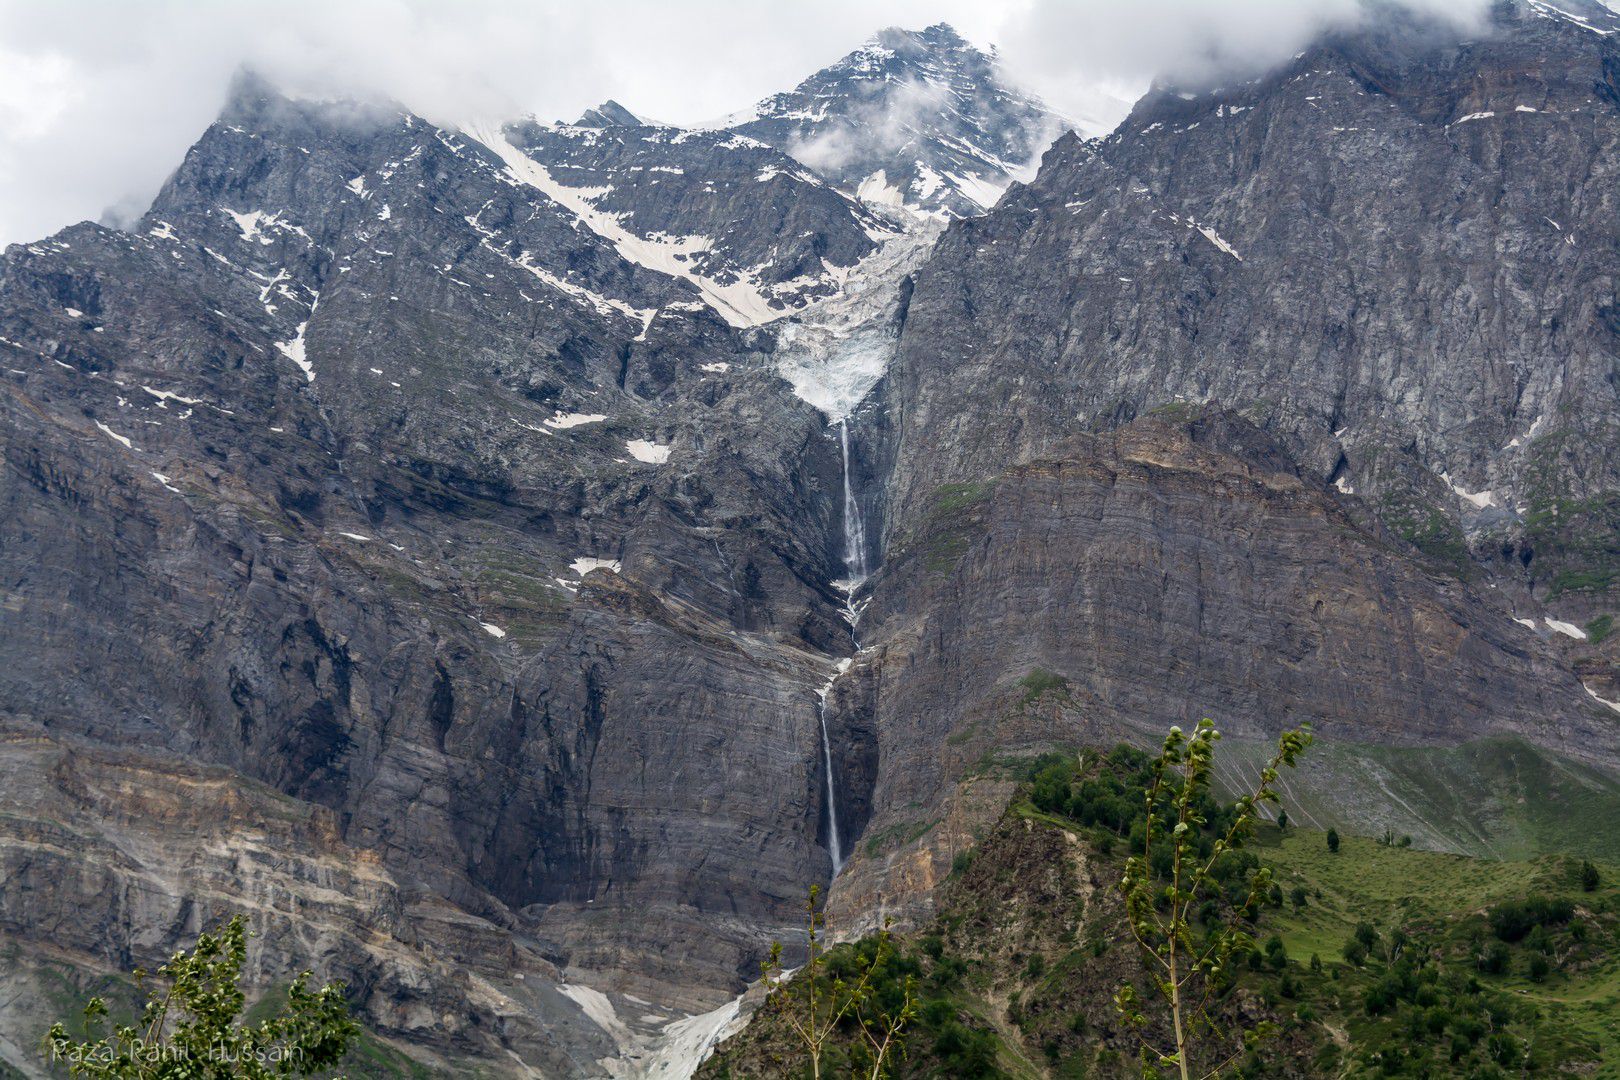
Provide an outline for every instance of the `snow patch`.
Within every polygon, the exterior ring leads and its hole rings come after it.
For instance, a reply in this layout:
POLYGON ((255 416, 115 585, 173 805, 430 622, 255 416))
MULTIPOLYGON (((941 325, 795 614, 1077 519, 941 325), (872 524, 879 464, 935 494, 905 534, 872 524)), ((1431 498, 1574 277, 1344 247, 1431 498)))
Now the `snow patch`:
POLYGON ((1602 697, 1590 688, 1583 684, 1583 688, 1591 698, 1617 712, 1620 712, 1620 702, 1609 700, 1602 697))
POLYGON ((894 207, 904 206, 904 193, 897 187, 888 182, 885 170, 880 169, 863 179, 856 189, 857 198, 866 203, 894 207))
POLYGON ((232 219, 242 234, 242 240, 249 242, 255 241, 267 245, 273 242, 272 238, 262 234, 261 227, 267 216, 261 211, 240 212, 226 207, 220 209, 232 219))
POLYGON ((1478 492, 1470 492, 1453 482, 1448 472, 1441 472, 1440 477, 1452 492, 1478 509, 1483 509, 1494 505, 1494 493, 1489 490, 1478 492))
POLYGON ((618 574, 621 570, 621 562, 615 559, 611 560, 592 557, 580 557, 570 562, 570 568, 577 576, 582 577, 595 570, 604 570, 618 574))
POLYGON ((1005 192, 1006 185, 972 174, 947 174, 947 178, 957 191, 970 201, 987 210, 994 206, 1005 192))
POLYGON ((370 542, 372 538, 366 535, 340 530, 337 535, 359 542, 370 542))
POLYGON ((166 408, 168 401, 176 401, 185 405, 192 406, 204 403, 199 399, 190 399, 173 392, 156 390, 143 384, 141 390, 159 400, 159 407, 166 408))
POLYGON ((625 444, 628 451, 638 460, 645 463, 661 464, 668 461, 672 448, 668 445, 661 445, 645 440, 630 440, 625 444))
POLYGON ((663 1030, 643 1074, 654 1080, 688 1080, 721 1042, 741 1029, 747 1018, 741 1013, 741 998, 736 998, 709 1012, 690 1016, 670 1022, 663 1030))
POLYGON ((484 630, 492 636, 498 639, 502 639, 507 636, 506 631, 502 628, 494 624, 480 621, 479 624, 484 630))
POLYGON ((293 361, 305 374, 307 382, 312 383, 316 380, 312 363, 306 357, 305 332, 308 324, 307 320, 298 325, 294 338, 286 342, 276 342, 276 348, 285 356, 293 361))
POLYGON ((128 449, 135 450, 130 439, 117 433, 100 421, 96 421, 96 427, 108 436, 128 449))
POLYGON ((1550 618, 1544 618, 1545 623, 1549 629, 1578 640, 1586 640, 1588 636, 1584 630, 1570 623, 1550 618))
POLYGON ((1212 228, 1194 223, 1195 228, 1213 245, 1238 261, 1242 262, 1242 256, 1212 228))
POLYGON ((564 430, 607 420, 606 414, 566 413, 558 411, 550 418, 543 421, 544 425, 550 428, 564 430))
POLYGON ((631 1042, 631 1032, 618 1017, 612 1004, 606 995, 592 988, 577 984, 559 984, 557 990, 577 1004, 592 1022, 611 1037, 617 1045, 624 1046, 631 1042))

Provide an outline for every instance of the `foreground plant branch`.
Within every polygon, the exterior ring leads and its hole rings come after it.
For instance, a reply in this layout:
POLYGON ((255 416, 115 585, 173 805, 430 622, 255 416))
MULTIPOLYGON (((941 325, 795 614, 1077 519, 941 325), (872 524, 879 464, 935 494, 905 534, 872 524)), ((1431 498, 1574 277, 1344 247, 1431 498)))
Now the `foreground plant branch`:
MULTIPOLYGON (((1142 1036, 1146 1076, 1156 1067, 1176 1066, 1182 1080, 1214 1080, 1243 1053, 1242 1049, 1206 1066, 1195 1062, 1202 1041, 1224 1046, 1231 1038, 1208 1013, 1210 1002, 1235 977, 1231 964, 1254 951, 1255 942, 1246 929, 1246 917, 1254 912, 1271 883, 1270 869, 1257 866, 1247 877, 1247 898, 1241 907, 1228 911, 1202 939, 1195 935, 1189 915, 1207 898, 1218 862, 1253 837, 1262 803, 1279 803, 1276 787, 1281 767, 1292 767, 1313 739, 1307 727, 1286 731, 1280 737, 1277 751, 1260 771, 1260 784, 1237 799, 1230 824, 1207 849, 1203 848, 1214 766, 1214 747, 1221 735, 1206 718, 1189 737, 1173 726, 1151 768, 1151 780, 1145 795, 1147 818, 1143 851, 1128 858, 1119 886, 1126 903, 1128 922, 1155 990, 1169 1009, 1174 1041, 1173 1049, 1151 1043, 1143 1034, 1147 1025, 1135 987, 1125 984, 1114 999, 1121 1016, 1142 1036), (1169 850, 1168 868, 1155 869, 1155 853, 1169 850)), ((1241 1033, 1245 1050, 1270 1033, 1268 1024, 1241 1033)))

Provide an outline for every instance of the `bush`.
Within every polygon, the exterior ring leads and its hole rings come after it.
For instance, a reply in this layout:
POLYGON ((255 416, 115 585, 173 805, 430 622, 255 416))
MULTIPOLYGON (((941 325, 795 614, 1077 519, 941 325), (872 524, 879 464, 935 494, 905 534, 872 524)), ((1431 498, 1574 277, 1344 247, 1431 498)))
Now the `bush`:
POLYGON ((1600 873, 1591 861, 1583 861, 1580 868, 1579 875, 1580 884, 1584 891, 1591 892, 1597 889, 1601 881, 1600 873))
POLYGON ((213 934, 202 933, 192 952, 178 952, 160 968, 150 990, 144 973, 136 971, 136 983, 148 996, 139 1025, 118 1026, 113 1033, 99 1038, 101 1024, 109 1015, 103 999, 93 997, 82 1012, 83 1029, 91 1041, 73 1043, 61 1021, 52 1026, 45 1042, 50 1056, 55 1062, 68 1062, 70 1074, 113 1078, 269 1076, 265 1061, 277 1063, 276 1076, 308 1076, 327 1073, 342 1060, 361 1032, 358 1023, 351 1018, 342 985, 334 982, 312 990, 308 971, 298 976, 287 990, 279 1011, 255 1023, 245 1016, 246 998, 239 984, 246 956, 247 925, 244 916, 236 915, 213 934))
POLYGON ((1340 837, 1335 828, 1331 828, 1327 831, 1326 838, 1327 847, 1330 853, 1337 853, 1340 848, 1340 837))
POLYGON ((1488 974, 1500 974, 1506 971, 1509 957, 1507 948, 1498 941, 1491 944, 1476 956, 1476 966, 1479 971, 1488 974))
POLYGON ((1499 939, 1508 942, 1516 942, 1526 937, 1534 927, 1567 923, 1573 915, 1573 906, 1569 900, 1538 897, 1527 900, 1506 902, 1495 906, 1489 911, 1489 919, 1492 930, 1499 939))
POLYGON ((1529 960, 1527 974, 1531 982, 1538 983, 1544 982, 1550 972, 1550 963, 1547 957, 1540 953, 1534 953, 1529 960))

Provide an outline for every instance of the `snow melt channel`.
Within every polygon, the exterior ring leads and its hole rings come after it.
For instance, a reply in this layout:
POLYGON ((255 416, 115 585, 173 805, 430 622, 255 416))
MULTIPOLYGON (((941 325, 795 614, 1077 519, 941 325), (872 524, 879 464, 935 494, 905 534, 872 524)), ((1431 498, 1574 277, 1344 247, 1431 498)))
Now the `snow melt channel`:
POLYGON ((707 237, 640 238, 624 228, 619 217, 598 209, 590 200, 601 193, 598 189, 568 187, 554 179, 549 170, 512 144, 497 125, 482 124, 469 126, 464 132, 503 159, 512 178, 538 190, 574 214, 585 227, 612 244, 624 260, 690 282, 717 313, 734 327, 750 327, 779 318, 784 312, 771 306, 762 294, 744 283, 721 284, 689 269, 690 257, 708 249, 713 241, 707 237))

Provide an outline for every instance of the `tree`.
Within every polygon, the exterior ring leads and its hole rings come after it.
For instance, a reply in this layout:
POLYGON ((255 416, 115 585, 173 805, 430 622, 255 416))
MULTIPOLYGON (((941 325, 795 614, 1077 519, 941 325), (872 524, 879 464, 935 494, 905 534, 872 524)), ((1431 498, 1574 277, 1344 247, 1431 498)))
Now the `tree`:
POLYGON ((1280 831, 1288 829, 1289 819, 1286 809, 1280 809, 1277 816, 1277 825, 1280 831))
POLYGON ((1528 965, 1528 976, 1531 981, 1538 984, 1545 981, 1550 971, 1550 962, 1544 954, 1536 953, 1529 958, 1528 965))
MULTIPOLYGON (((1306 728, 1283 732, 1276 753, 1261 770, 1259 787, 1236 800, 1225 832, 1203 849, 1218 730, 1205 718, 1190 737, 1172 726, 1158 757, 1150 765, 1150 781, 1145 794, 1146 824, 1144 850, 1128 859, 1119 886, 1124 897, 1130 928, 1155 989, 1169 1008, 1174 1049, 1143 1040, 1143 1049, 1158 1066, 1174 1066, 1182 1079, 1219 1077, 1242 1051, 1219 1062, 1194 1064, 1201 1035, 1218 1044, 1227 1038, 1206 1010, 1215 993, 1233 977, 1231 963, 1252 953, 1256 945, 1236 912, 1200 938, 1195 937, 1191 914, 1201 906, 1205 893, 1219 897, 1225 890, 1214 871, 1225 855, 1242 848, 1255 831, 1261 803, 1279 803, 1275 789, 1281 766, 1292 767, 1312 739, 1306 728), (1154 872, 1155 854, 1169 850, 1169 869, 1162 880, 1154 872)), ((1269 869, 1251 865, 1238 873, 1247 879, 1247 899, 1238 912, 1252 912, 1271 888, 1269 869)), ((1116 992, 1115 1003, 1125 1021, 1141 1033, 1147 1025, 1134 987, 1127 983, 1116 992)), ((1257 1030, 1243 1033, 1246 1046, 1267 1032, 1257 1030)))
POLYGON ((1591 892, 1597 889, 1601 881, 1600 873, 1590 860, 1583 860, 1579 873, 1580 883, 1583 891, 1591 892))
POLYGON ((859 1038, 861 1070, 871 1080, 883 1077, 903 1038, 903 1031, 916 1014, 916 979, 908 974, 901 984, 899 1002, 886 1006, 877 990, 895 953, 888 928, 879 932, 867 959, 858 962, 853 983, 829 972, 826 924, 820 886, 812 886, 805 901, 807 957, 802 969, 790 979, 785 978, 781 942, 775 942, 761 970, 770 989, 764 1008, 773 1010, 809 1055, 812 1078, 822 1077, 822 1061, 829 1042, 848 1021, 859 1038))
POLYGON ((361 1029, 350 1015, 341 984, 331 983, 311 991, 311 972, 301 973, 287 990, 286 1002, 272 1018, 251 1025, 241 1017, 247 999, 238 985, 246 953, 246 923, 239 913, 214 934, 201 933, 192 952, 177 951, 156 973, 163 986, 148 988, 148 973, 137 969, 133 976, 146 1001, 138 1023, 115 1028, 110 1034, 97 1036, 109 1013, 104 1000, 94 997, 82 1011, 86 1041, 72 1041, 63 1022, 52 1024, 44 1048, 53 1063, 65 1063, 72 1076, 142 1080, 174 1080, 308 1076, 337 1066, 361 1029))
POLYGON ((1326 835, 1326 841, 1327 847, 1330 853, 1338 853, 1340 846, 1340 837, 1335 828, 1329 828, 1326 835))

